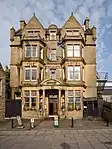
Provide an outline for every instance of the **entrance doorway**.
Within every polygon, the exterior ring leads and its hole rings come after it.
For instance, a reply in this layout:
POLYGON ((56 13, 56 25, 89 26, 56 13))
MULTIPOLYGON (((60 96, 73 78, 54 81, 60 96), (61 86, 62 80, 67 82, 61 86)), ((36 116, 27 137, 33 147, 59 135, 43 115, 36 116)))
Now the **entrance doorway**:
POLYGON ((57 115, 58 113, 58 90, 48 90, 48 95, 49 109, 49 115, 57 115))

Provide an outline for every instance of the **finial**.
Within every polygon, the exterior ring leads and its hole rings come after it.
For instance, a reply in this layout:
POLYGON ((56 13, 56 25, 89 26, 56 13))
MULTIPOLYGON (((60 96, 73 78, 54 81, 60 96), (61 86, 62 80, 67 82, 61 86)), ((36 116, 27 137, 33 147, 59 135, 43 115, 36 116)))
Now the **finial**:
POLYGON ((86 16, 86 20, 89 20, 89 17, 86 16))
POLYGON ((35 13, 32 15, 35 16, 35 13))
POLYGON ((71 12, 71 16, 73 16, 73 12, 71 12))

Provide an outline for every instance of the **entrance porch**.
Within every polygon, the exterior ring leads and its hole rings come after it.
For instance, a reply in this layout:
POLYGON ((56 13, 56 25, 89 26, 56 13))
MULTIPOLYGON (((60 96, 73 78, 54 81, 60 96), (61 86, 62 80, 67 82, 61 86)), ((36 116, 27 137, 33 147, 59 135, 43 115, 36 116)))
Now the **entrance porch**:
POLYGON ((65 92, 64 90, 52 89, 48 89, 44 90, 39 90, 39 111, 44 114, 42 115, 45 117, 54 117, 52 116, 56 115, 60 116, 62 113, 62 111, 65 112, 67 105, 65 101, 65 92))

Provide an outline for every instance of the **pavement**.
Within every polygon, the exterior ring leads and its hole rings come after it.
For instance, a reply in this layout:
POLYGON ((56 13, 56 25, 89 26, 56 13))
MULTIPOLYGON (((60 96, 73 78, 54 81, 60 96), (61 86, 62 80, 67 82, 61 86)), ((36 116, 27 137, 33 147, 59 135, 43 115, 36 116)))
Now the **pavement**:
MULTIPOLYGON (((93 129, 109 129, 111 128, 112 130, 112 123, 109 124, 109 127, 107 127, 106 121, 105 123, 102 119, 98 120, 94 119, 92 120, 84 119, 82 120, 74 120, 74 129, 77 130, 87 130, 92 128, 93 129)), ((40 129, 42 128, 49 129, 53 129, 54 127, 54 121, 52 120, 43 120, 45 121, 35 119, 35 126, 34 130, 40 129)), ((14 119, 13 126, 14 128, 12 129, 11 120, 7 120, 3 121, 0 122, 0 131, 3 130, 7 130, 7 131, 11 130, 16 130, 14 131, 18 130, 17 125, 18 127, 17 121, 18 120, 14 119)), ((70 129, 71 127, 71 119, 62 119, 64 120, 59 120, 59 128, 62 129, 70 129)), ((30 125, 30 120, 28 119, 22 119, 24 127, 23 131, 27 130, 31 130, 30 125)))
POLYGON ((0 149, 112 149, 112 129, 100 129, 82 130, 77 130, 71 129, 67 130, 63 129, 64 130, 58 129, 43 129, 45 128, 41 129, 26 131, 18 130, 20 131, 0 131, 0 149))
POLYGON ((59 128, 54 128, 54 125, 53 120, 47 120, 43 121, 35 120, 35 128, 31 130, 29 120, 23 120, 24 127, 23 129, 17 128, 17 123, 15 119, 14 122, 14 128, 11 128, 11 121, 9 120, 5 120, 7 121, 0 122, 0 149, 112 149, 112 127, 111 123, 108 128, 105 122, 101 120, 92 120, 90 121, 86 119, 80 120, 74 120, 74 126, 75 127, 71 128, 71 120, 70 120, 64 119, 66 120, 60 120, 59 123, 59 128))

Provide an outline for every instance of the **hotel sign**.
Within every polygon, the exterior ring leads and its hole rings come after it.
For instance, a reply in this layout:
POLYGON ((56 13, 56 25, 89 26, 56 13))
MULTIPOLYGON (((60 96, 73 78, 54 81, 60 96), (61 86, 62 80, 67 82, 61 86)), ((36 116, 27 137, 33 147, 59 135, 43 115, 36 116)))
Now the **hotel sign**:
POLYGON ((49 98, 53 98, 56 99, 57 97, 57 95, 49 95, 49 98))

